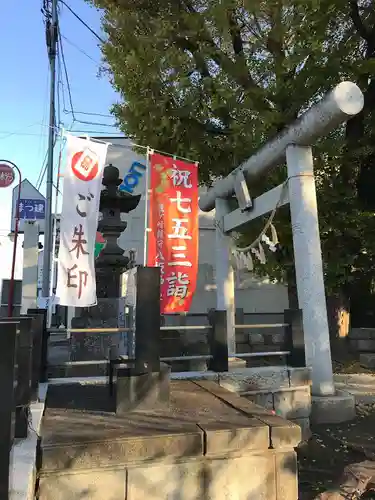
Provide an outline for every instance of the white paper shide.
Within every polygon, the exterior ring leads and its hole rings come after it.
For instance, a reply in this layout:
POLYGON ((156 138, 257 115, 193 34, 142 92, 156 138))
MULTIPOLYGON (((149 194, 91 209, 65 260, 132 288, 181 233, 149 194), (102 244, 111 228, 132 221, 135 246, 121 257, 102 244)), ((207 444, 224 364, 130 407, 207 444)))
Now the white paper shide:
POLYGON ((60 227, 60 246, 58 260, 58 278, 56 294, 60 305, 79 307, 87 307, 97 304, 94 256, 95 244, 98 220, 101 185, 108 145, 67 135, 67 163, 64 173, 64 185, 62 209, 60 227))

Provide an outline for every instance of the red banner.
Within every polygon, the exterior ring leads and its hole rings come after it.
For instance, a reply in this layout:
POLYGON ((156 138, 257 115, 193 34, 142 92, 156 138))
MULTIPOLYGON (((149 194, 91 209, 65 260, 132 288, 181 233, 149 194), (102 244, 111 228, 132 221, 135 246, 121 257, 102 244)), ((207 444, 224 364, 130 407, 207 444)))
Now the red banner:
POLYGON ((157 266, 161 268, 161 314, 189 312, 196 286, 198 266, 199 227, 198 216, 198 169, 197 164, 189 163, 154 153, 150 157, 151 176, 150 183, 150 199, 147 266, 157 266))

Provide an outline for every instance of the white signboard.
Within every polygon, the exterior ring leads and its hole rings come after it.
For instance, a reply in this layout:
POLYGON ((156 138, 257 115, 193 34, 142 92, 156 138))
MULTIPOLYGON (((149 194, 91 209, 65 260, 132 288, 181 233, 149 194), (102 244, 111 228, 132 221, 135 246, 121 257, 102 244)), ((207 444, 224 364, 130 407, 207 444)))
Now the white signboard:
POLYGON ((88 307, 96 304, 96 287, 94 257, 94 248, 98 221, 101 184, 106 157, 108 145, 79 138, 68 135, 67 142, 67 163, 64 173, 63 198, 60 226, 60 245, 58 259, 58 278, 56 294, 60 305, 78 307, 88 307))

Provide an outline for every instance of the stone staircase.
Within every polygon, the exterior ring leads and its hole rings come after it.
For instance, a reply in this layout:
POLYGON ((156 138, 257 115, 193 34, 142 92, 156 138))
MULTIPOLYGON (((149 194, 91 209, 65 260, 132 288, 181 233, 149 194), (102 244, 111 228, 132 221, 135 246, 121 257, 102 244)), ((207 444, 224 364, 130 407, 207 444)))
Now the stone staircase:
POLYGON ((339 389, 344 390, 354 396, 356 403, 367 404, 375 403, 375 374, 360 373, 358 374, 335 374, 334 377, 336 388, 339 389))

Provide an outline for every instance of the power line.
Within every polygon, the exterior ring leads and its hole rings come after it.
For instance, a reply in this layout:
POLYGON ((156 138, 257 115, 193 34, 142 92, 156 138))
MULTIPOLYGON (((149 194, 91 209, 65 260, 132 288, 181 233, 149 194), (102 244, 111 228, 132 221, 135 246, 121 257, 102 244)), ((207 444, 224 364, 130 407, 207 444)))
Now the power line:
MULTIPOLYGON (((59 35, 58 39, 59 45, 59 54, 61 57, 68 93, 69 103, 70 110, 65 108, 64 108, 63 112, 67 114, 71 114, 73 118, 73 122, 76 122, 85 125, 99 126, 104 127, 117 128, 117 125, 98 122, 82 120, 77 117, 77 113, 82 114, 91 115, 95 116, 94 113, 78 112, 75 111, 73 102, 71 89, 68 70, 67 67, 64 51, 61 34, 59 29, 59 35)), ((100 116, 99 112, 96 116, 100 116)))
MULTIPOLYGON (((69 78, 67 67, 64 52, 62 41, 61 42, 60 30, 58 30, 58 39, 59 49, 58 56, 60 56, 62 60, 62 63, 66 81, 68 92, 69 104, 71 109, 71 113, 73 117, 74 120, 75 116, 72 97, 69 78)), ((67 112, 65 108, 64 107, 64 112, 67 112)))
POLYGON ((77 19, 97 38, 100 42, 104 44, 105 43, 104 39, 99 36, 80 16, 63 0, 59 0, 77 19))
POLYGON ((93 58, 77 45, 67 38, 67 37, 60 33, 60 36, 69 44, 84 55, 89 59, 97 66, 99 67, 100 65, 100 63, 93 58))
POLYGON ((113 118, 113 115, 103 114, 102 113, 88 112, 79 111, 75 110, 75 112, 76 116, 78 114, 89 116, 96 116, 100 117, 113 118))

